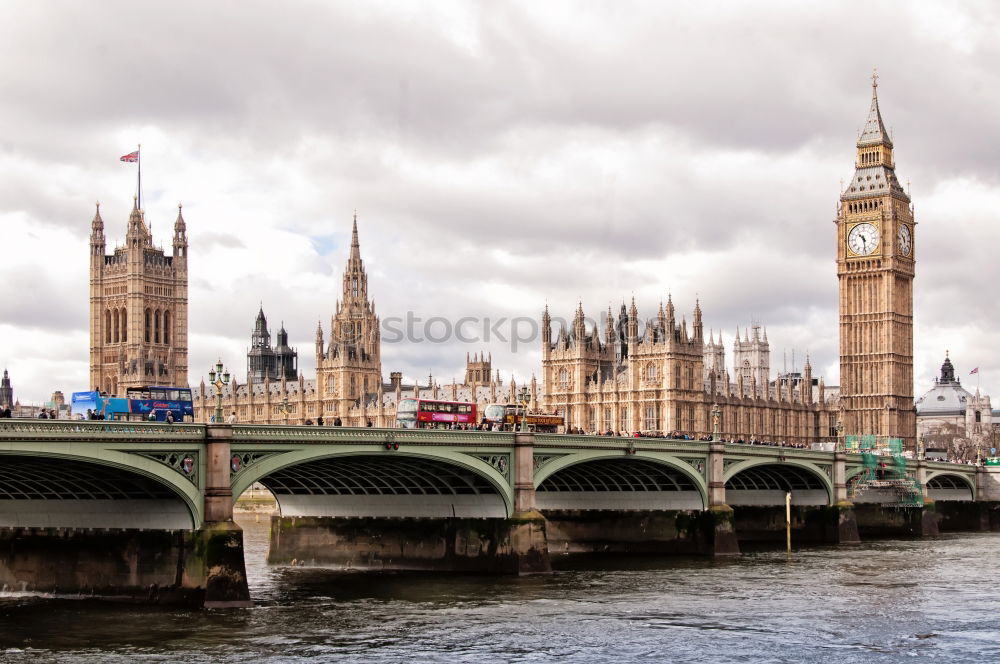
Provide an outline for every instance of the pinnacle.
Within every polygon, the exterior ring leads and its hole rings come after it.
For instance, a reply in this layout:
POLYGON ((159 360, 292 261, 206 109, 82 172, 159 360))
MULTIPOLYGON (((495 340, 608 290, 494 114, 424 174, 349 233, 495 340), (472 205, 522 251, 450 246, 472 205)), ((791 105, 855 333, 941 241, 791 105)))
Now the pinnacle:
POLYGON ((352 230, 351 249, 350 253, 349 264, 354 264, 361 265, 361 261, 357 222, 357 213, 355 212, 352 224, 352 230))
POLYGON ((877 76, 873 77, 872 98, 869 114, 864 127, 858 140, 858 147, 865 145, 884 144, 891 148, 892 142, 888 132, 885 128, 880 112, 877 95, 877 76))

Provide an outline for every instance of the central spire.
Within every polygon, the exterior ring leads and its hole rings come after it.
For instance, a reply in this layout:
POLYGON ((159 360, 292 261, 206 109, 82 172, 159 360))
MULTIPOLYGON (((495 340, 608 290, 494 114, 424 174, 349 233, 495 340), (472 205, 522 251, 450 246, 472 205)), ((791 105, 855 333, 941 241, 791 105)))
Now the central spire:
POLYGON ((361 261, 360 254, 360 249, 358 236, 357 219, 357 212, 356 209, 353 216, 351 249, 350 260, 352 261, 356 260, 360 262, 361 261))
POLYGON ((355 210, 352 223, 352 233, 350 255, 345 269, 344 276, 343 298, 345 302, 359 300, 367 303, 367 280, 362 259, 360 253, 360 247, 358 235, 357 214, 355 210))
POLYGON ((880 113, 877 93, 878 81, 877 73, 872 76, 872 96, 869 114, 856 146, 855 174, 847 188, 842 193, 841 201, 853 199, 869 199, 877 197, 891 196, 909 204, 909 197, 900 185, 895 172, 894 154, 893 144, 880 113))
POLYGON ((878 104, 877 90, 878 84, 878 76, 877 71, 872 74, 872 99, 869 114, 864 127, 859 137, 857 145, 859 148, 865 146, 884 145, 892 149, 893 145, 889 133, 885 128, 878 104))

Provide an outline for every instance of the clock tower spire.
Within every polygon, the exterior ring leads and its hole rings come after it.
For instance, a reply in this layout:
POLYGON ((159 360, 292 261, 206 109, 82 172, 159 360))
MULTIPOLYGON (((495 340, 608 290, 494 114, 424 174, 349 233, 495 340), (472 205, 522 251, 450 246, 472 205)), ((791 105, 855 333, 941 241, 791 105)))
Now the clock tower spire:
POLYGON ((913 392, 913 301, 912 286, 915 270, 913 213, 909 198, 896 177, 892 140, 885 128, 877 98, 878 76, 873 73, 871 107, 864 127, 858 139, 854 177, 841 195, 836 221, 839 300, 841 408, 843 425, 847 434, 870 434, 900 438, 910 450, 915 447, 916 425, 913 392))

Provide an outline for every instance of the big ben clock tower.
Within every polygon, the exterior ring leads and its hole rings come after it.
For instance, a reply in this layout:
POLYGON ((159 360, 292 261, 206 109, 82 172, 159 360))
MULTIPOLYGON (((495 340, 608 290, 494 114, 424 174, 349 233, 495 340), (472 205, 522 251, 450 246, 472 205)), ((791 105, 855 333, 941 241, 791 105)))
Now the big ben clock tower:
POLYGON ((912 287, 915 263, 915 225, 910 199, 897 180, 891 139, 884 126, 877 99, 877 76, 873 74, 871 110, 857 144, 856 172, 848 187, 842 193, 836 222, 839 296, 841 406, 844 431, 848 434, 872 434, 902 438, 907 449, 915 449, 916 423, 913 395, 913 304, 912 287))

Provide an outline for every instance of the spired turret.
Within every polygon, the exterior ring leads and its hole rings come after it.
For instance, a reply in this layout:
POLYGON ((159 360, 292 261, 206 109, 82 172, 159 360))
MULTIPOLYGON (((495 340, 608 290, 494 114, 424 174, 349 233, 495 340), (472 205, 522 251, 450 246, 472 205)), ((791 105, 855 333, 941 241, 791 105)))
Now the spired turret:
POLYGON ((179 203, 177 217, 174 225, 173 248, 173 254, 175 262, 181 260, 186 261, 188 249, 188 240, 186 234, 186 224, 182 214, 182 204, 179 203))
POLYGON ((98 266, 103 263, 106 246, 106 241, 104 233, 104 223, 100 213, 100 202, 96 202, 96 207, 95 214, 92 220, 92 230, 90 238, 91 253, 92 261, 91 259, 92 266, 98 266))

